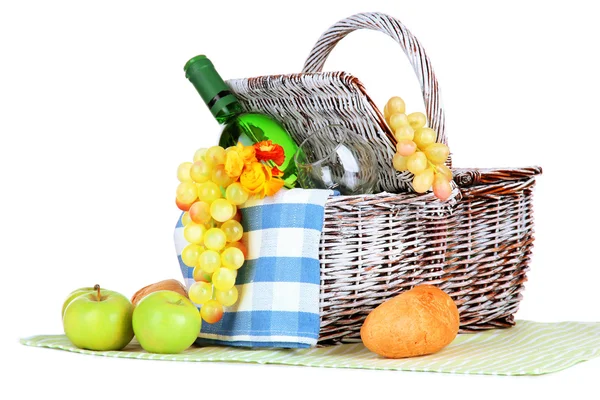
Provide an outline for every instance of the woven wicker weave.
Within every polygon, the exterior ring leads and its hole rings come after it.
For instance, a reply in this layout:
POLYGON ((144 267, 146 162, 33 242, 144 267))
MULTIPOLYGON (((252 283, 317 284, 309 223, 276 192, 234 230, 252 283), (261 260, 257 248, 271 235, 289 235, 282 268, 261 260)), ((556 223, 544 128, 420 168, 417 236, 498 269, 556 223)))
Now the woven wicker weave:
POLYGON ((366 137, 378 154, 380 194, 332 197, 327 201, 320 250, 321 276, 321 327, 319 344, 360 341, 360 326, 370 311, 385 300, 420 283, 435 284, 453 297, 459 309, 462 332, 512 326, 522 296, 533 243, 533 221, 532 192, 540 167, 509 169, 454 169, 455 183, 450 200, 442 203, 431 194, 411 194, 409 173, 399 174, 390 166, 395 149, 395 141, 382 116, 358 79, 345 72, 321 72, 325 60, 337 42, 355 29, 371 29, 386 33, 399 43, 411 62, 421 85, 429 123, 438 133, 438 142, 446 142, 444 116, 438 84, 426 54, 414 36, 396 19, 380 13, 362 13, 336 23, 323 34, 309 56, 302 73, 232 80, 229 84, 247 110, 264 112, 280 120, 299 143, 313 130, 332 123, 341 124, 366 137))

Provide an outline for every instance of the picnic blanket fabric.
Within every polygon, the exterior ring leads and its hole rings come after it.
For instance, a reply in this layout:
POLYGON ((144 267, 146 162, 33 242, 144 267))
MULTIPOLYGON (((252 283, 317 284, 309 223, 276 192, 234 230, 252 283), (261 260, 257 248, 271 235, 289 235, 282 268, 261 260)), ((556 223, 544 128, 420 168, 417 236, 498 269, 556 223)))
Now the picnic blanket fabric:
MULTIPOLYGON (((282 189, 274 196, 250 200, 240 207, 244 232, 243 241, 248 250, 246 262, 238 272, 236 284, 240 298, 235 305, 226 308, 222 320, 214 324, 203 323, 196 344, 225 344, 231 346, 254 347, 303 348, 316 345, 320 329, 319 304, 320 275, 319 246, 324 214, 324 204, 333 192, 328 190, 282 189)), ((175 244, 182 273, 188 289, 194 283, 193 269, 184 264, 181 258, 181 251, 187 244, 183 234, 183 226, 180 218, 175 230, 175 244)))
POLYGON ((72 345, 65 335, 44 335, 21 339, 21 343, 30 346, 44 347, 100 356, 175 361, 201 362, 212 361, 311 366, 320 367, 439 372, 456 374, 497 375, 540 375, 560 371, 577 364, 600 356, 600 322, 563 322, 547 323, 519 320, 514 327, 506 329, 496 329, 470 334, 459 334, 451 344, 436 353, 424 356, 401 359, 386 359, 371 352, 361 343, 302 349, 246 349, 222 346, 192 347, 179 354, 155 354, 144 352, 135 339, 122 351, 97 352, 78 348, 72 345))

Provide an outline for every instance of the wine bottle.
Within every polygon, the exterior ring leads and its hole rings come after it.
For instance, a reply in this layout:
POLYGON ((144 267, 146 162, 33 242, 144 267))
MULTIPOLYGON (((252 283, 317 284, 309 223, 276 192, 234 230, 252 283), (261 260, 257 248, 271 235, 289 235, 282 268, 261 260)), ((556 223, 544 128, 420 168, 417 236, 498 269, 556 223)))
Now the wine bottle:
POLYGON ((225 148, 236 145, 239 141, 246 147, 265 140, 270 140, 275 144, 282 146, 285 156, 283 164, 276 167, 283 172, 283 179, 286 187, 291 188, 295 186, 297 178, 297 171, 293 158, 298 146, 280 123, 268 115, 254 112, 245 112, 238 100, 218 73, 210 60, 205 55, 198 55, 187 62, 184 67, 185 76, 194 86, 215 118, 223 127, 218 145, 225 148))

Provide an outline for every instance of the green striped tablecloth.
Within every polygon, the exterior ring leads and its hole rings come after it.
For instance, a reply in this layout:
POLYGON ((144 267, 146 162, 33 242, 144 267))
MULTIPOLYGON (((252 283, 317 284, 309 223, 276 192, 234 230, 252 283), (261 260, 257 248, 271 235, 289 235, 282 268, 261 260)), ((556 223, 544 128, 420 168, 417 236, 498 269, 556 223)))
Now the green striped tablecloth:
POLYGON ((123 358, 196 362, 238 362, 344 368, 420 371, 469 374, 510 375, 539 375, 558 371, 598 356, 600 352, 600 323, 569 322, 551 323, 540 323, 520 320, 514 328, 493 330, 472 334, 461 334, 447 347, 432 355, 395 360, 382 358, 366 349, 362 344, 348 344, 329 347, 293 350, 283 349, 245 349, 230 347, 192 347, 180 354, 172 355, 146 353, 134 339, 123 351, 97 352, 75 348, 64 335, 42 335, 21 339, 21 343, 28 346, 45 347, 92 355, 123 358))

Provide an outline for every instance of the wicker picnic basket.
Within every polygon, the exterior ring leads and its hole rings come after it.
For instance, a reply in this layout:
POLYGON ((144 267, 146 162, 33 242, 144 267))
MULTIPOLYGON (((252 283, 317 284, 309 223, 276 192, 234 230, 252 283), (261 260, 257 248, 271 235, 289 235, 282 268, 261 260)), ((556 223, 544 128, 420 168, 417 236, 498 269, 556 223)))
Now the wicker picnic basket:
POLYGON ((301 73, 230 80, 228 84, 247 110, 264 112, 280 120, 299 143, 312 131, 331 123, 341 124, 365 137, 378 154, 379 184, 377 195, 333 196, 327 201, 319 255, 321 267, 320 311, 321 321, 319 345, 360 341, 360 327, 370 311, 387 299, 422 283, 436 285, 449 294, 457 304, 461 320, 461 333, 512 326, 521 299, 533 244, 533 212, 532 195, 536 176, 542 172, 540 167, 501 169, 454 169, 454 183, 452 197, 443 203, 430 194, 417 194, 411 191, 409 173, 399 173, 393 170, 391 162, 395 149, 395 140, 382 115, 357 78, 345 72, 321 72, 326 58, 340 39, 357 29, 368 29, 383 32, 399 43, 410 61, 421 85, 429 126, 438 132, 438 142, 447 143, 439 87, 429 60, 416 38, 395 18, 379 13, 363 13, 352 16, 333 25, 324 33, 312 50, 301 73))

